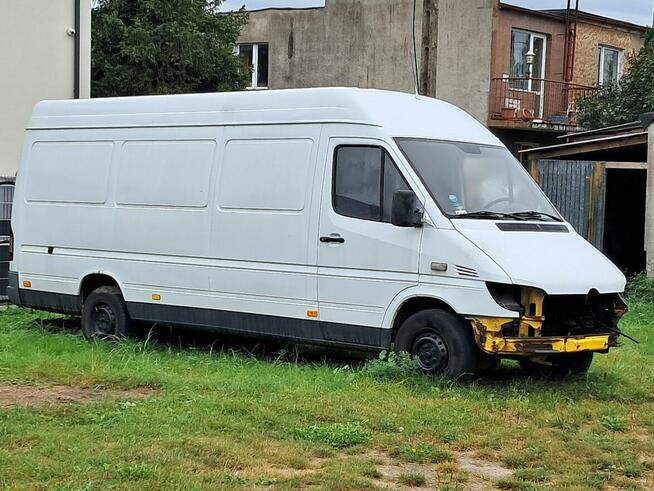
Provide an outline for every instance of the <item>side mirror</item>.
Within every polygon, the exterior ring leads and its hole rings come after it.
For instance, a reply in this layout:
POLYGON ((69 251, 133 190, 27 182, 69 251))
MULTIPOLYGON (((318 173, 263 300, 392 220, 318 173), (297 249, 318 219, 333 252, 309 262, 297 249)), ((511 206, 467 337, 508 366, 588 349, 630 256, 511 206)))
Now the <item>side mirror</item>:
POLYGON ((422 206, 414 192, 409 190, 402 190, 394 192, 391 213, 391 223, 396 226, 401 227, 421 227, 424 212, 422 206))

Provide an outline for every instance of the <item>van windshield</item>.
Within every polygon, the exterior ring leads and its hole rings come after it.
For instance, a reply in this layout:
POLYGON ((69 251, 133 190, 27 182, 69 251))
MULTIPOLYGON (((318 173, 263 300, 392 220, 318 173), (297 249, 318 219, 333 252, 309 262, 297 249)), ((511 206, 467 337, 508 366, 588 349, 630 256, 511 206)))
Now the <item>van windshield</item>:
POLYGON ((521 165, 506 148, 468 143, 448 142, 422 139, 398 138, 395 140, 403 153, 419 176, 442 211, 451 218, 524 219, 550 220, 562 221, 558 213, 535 182, 521 165))

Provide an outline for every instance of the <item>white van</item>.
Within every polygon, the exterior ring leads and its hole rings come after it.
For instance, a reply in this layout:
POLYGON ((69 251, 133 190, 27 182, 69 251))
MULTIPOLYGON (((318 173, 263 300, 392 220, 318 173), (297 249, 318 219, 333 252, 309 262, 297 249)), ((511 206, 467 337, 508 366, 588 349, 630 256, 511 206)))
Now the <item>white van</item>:
POLYGON ((423 370, 457 378, 502 357, 518 358, 525 369, 543 367, 560 374, 585 372, 595 352, 605 352, 619 341, 618 320, 626 308, 620 297, 626 280, 619 270, 566 223, 532 179, 496 137, 464 111, 439 100, 399 93, 343 88, 313 89, 43 102, 36 106, 28 128, 17 182, 12 224, 15 237, 9 295, 15 305, 81 315, 84 334, 90 339, 129 335, 136 321, 159 322, 225 332, 375 350, 394 348, 415 354, 423 370))

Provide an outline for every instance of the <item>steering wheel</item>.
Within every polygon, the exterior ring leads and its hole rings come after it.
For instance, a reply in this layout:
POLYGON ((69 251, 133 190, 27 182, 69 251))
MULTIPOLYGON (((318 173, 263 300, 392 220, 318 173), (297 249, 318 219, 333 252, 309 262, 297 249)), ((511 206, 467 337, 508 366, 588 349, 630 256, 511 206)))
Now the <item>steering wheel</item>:
POLYGON ((487 210, 496 205, 503 202, 511 202, 511 199, 508 197, 501 197, 490 202, 483 206, 483 209, 487 210))

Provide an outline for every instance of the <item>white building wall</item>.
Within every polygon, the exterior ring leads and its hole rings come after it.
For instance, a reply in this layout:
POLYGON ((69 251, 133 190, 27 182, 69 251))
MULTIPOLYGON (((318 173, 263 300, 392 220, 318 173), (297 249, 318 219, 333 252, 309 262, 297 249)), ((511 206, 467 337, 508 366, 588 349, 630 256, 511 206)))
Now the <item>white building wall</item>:
MULTIPOLYGON (((17 171, 25 127, 35 104, 41 100, 50 99, 68 99, 74 97, 74 79, 75 37, 68 35, 67 30, 75 27, 75 0, 0 0, 0 175, 14 175, 17 171)), ((81 28, 77 34, 81 40, 80 61, 80 98, 90 98, 91 0, 80 0, 81 28)))

